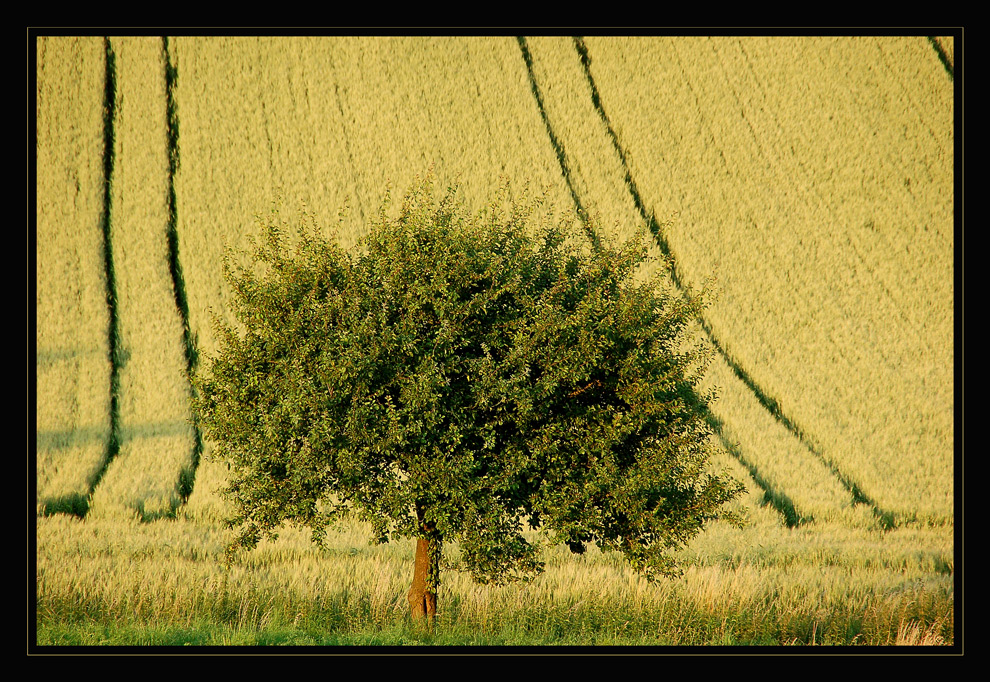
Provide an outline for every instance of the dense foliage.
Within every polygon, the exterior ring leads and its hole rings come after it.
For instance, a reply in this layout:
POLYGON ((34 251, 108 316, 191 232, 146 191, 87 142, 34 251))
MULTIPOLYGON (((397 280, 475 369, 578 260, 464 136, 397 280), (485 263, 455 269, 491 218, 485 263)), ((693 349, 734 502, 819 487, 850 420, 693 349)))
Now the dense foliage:
POLYGON ((294 236, 269 219, 250 266, 228 268, 238 325, 219 325, 222 349, 197 376, 196 413, 218 456, 232 467, 227 495, 235 504, 239 546, 251 547, 288 521, 308 526, 319 543, 333 519, 351 509, 372 524, 378 541, 411 536, 431 542, 430 586, 437 586, 439 547, 457 541, 464 566, 478 582, 500 582, 534 574, 541 566, 536 547, 522 535, 526 523, 580 553, 588 542, 623 554, 650 578, 677 572, 669 553, 726 513, 721 506, 740 491, 736 481, 707 471, 712 436, 706 409, 709 398, 694 387, 706 355, 685 341, 686 329, 702 302, 688 299, 662 285, 662 269, 652 280, 635 275, 647 256, 640 240, 618 247, 601 243, 593 224, 558 221, 540 199, 509 202, 501 192, 487 210, 472 216, 458 202, 455 188, 437 198, 428 179, 408 194, 394 219, 387 200, 362 246, 350 253, 304 224, 294 236))

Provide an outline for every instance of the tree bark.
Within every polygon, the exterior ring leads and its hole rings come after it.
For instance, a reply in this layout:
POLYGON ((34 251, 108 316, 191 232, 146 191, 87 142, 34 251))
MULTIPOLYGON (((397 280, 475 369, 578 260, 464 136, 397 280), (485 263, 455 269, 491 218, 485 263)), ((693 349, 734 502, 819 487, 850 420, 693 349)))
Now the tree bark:
POLYGON ((442 555, 442 540, 433 524, 426 521, 425 505, 418 499, 415 506, 421 533, 417 540, 413 583, 407 595, 413 621, 433 626, 437 609, 437 592, 440 580, 440 559, 442 555))
POLYGON ((434 622, 437 609, 437 596, 436 592, 439 584, 439 560, 440 541, 432 538, 418 537, 417 542, 414 575, 412 585, 407 596, 413 620, 418 623, 425 623, 432 627, 434 622))

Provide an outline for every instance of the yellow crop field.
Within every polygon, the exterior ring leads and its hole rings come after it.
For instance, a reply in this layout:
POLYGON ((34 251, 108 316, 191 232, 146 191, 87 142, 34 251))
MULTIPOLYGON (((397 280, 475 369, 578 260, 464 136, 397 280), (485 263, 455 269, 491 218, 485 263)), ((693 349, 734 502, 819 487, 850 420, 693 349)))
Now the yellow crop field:
POLYGON ((37 490, 39 506, 87 496, 90 484, 101 469, 110 432, 110 365, 108 337, 109 320, 102 237, 104 53, 102 40, 97 38, 48 38, 37 41, 37 285, 36 298, 37 330, 37 490))
MULTIPOLYGON (((572 38, 534 38, 527 41, 533 59, 538 80, 548 84, 543 95, 547 116, 566 150, 571 181, 589 209, 615 222, 603 225, 615 238, 628 239, 643 219, 638 213, 625 177, 629 171, 615 143, 609 141, 611 121, 595 110, 593 84, 589 82, 572 38)), ((757 470, 763 487, 783 499, 784 492, 795 517, 824 519, 847 512, 853 501, 850 494, 820 460, 807 451, 796 436, 775 421, 753 396, 749 388, 732 373, 724 358, 717 356, 710 370, 708 385, 718 387, 721 395, 714 407, 733 456, 747 467, 757 470)), ((666 216, 672 216, 677 210, 662 203, 655 213, 666 216)), ((675 235, 682 229, 676 221, 667 229, 675 235)), ((703 286, 705 281, 695 281, 696 288, 703 286)), ((659 250, 653 241, 654 252, 659 250)))
POLYGON ((120 449, 93 495, 92 514, 119 513, 150 515, 170 514, 181 505, 179 473, 193 466, 194 437, 189 405, 190 390, 182 349, 182 321, 175 305, 166 238, 168 163, 163 52, 161 38, 113 38, 110 43, 116 57, 118 102, 116 106, 114 171, 111 237, 117 289, 116 305, 120 323, 119 337, 125 359, 120 369, 120 449))
POLYGON ((218 264, 226 244, 241 247, 255 227, 253 216, 267 213, 275 197, 283 196, 290 213, 306 209, 323 225, 334 225, 346 201, 352 214, 340 237, 350 247, 378 209, 387 185, 395 186, 397 195, 432 164, 447 182, 459 178, 469 200, 482 201, 502 176, 547 184, 559 177, 556 160, 544 141, 545 131, 534 108, 522 61, 513 39, 457 38, 418 38, 334 39, 177 38, 173 42, 179 76, 177 93, 181 130, 181 166, 176 179, 180 237, 189 255, 188 276, 192 322, 204 350, 212 349, 206 310, 224 301, 218 264))
POLYGON ((953 87, 927 42, 919 38, 701 38, 587 39, 594 75, 621 143, 628 149, 631 170, 658 215, 676 212, 680 219, 668 238, 688 281, 698 281, 715 271, 722 296, 710 312, 710 324, 729 355, 778 401, 781 411, 797 424, 825 460, 848 476, 878 507, 893 514, 945 519, 952 515, 953 408, 953 87))
POLYGON ((749 521, 742 530, 717 523, 681 552, 688 567, 682 583, 650 586, 609 555, 547 551, 548 573, 530 588, 479 588, 462 576, 447 582, 453 622, 467 631, 541 632, 538 638, 627 636, 632 622, 637 643, 866 643, 951 644, 953 640, 956 447, 956 214, 956 36, 709 36, 75 37, 37 37, 35 86, 37 139, 35 437, 39 612, 82 623, 94 613, 188 628, 200 620, 259 630, 278 626, 311 636, 314 622, 382 630, 401 613, 411 544, 368 550, 360 522, 337 531, 322 555, 293 531, 229 566, 222 566, 225 467, 212 461, 191 414, 189 370, 217 351, 213 318, 231 322, 222 263, 251 244, 261 217, 274 213, 288 229, 303 216, 356 248, 389 189, 394 202, 431 167, 439 184, 458 182, 469 207, 480 210, 504 179, 513 194, 546 188, 561 214, 590 213, 609 239, 626 240, 644 226, 650 252, 674 263, 670 287, 713 294, 693 333, 714 352, 703 382, 719 394, 711 410, 721 446, 715 467, 729 470, 748 490, 734 505, 749 521))

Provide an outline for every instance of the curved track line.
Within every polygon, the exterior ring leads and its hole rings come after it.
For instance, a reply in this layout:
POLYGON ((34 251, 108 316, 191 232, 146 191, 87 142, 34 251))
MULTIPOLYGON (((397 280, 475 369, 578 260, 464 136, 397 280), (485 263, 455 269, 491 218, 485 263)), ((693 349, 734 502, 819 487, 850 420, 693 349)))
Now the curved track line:
MULTIPOLYGON (((120 410, 120 370, 126 360, 125 353, 120 341, 120 322, 117 307, 116 281, 112 248, 112 186, 115 163, 115 121, 117 112, 116 58, 109 37, 105 37, 106 63, 104 113, 104 207, 101 221, 104 241, 104 261, 106 280, 106 296, 109 314, 109 326, 108 335, 111 366, 110 383, 110 435, 103 464, 90 485, 90 497, 120 449, 121 433, 120 410)), ((89 505, 87 499, 86 512, 89 505)))
POLYGON ((935 36, 927 36, 929 43, 930 43, 949 77, 950 81, 954 81, 954 65, 938 41, 935 36))
MULTIPOLYGON (((162 37, 166 102, 166 118, 169 167, 168 172, 167 242, 169 267, 176 307, 180 315, 183 333, 183 346, 186 362, 186 373, 191 393, 195 390, 191 382, 198 363, 198 352, 195 339, 190 326, 189 307, 179 253, 179 240, 177 226, 177 199, 175 189, 175 176, 179 166, 179 124, 175 98, 178 74, 177 68, 173 63, 167 35, 162 37)), ((195 413, 192 419, 194 435, 193 453, 190 464, 180 471, 179 493, 183 501, 187 501, 192 492, 197 469, 204 449, 202 434, 195 413)))
MULTIPOLYGON (((580 38, 575 38, 592 92, 593 103, 605 124, 622 163, 625 181, 638 211, 647 222, 661 251, 670 262, 672 279, 679 290, 685 291, 668 245, 661 235, 655 217, 647 211, 631 175, 624 151, 618 143, 616 135, 600 103, 600 97, 588 70, 588 56, 580 38)), ((799 514, 792 500, 783 492, 774 488, 743 455, 725 436, 722 422, 709 411, 706 419, 728 452, 742 464, 758 487, 764 492, 764 498, 783 518, 787 527, 793 527, 809 520, 799 514)), ((531 87, 541 116, 578 213, 583 216, 584 209, 579 196, 571 180, 569 167, 563 146, 552 128, 534 72, 532 56, 524 37, 517 37, 526 66, 531 87)), ((704 320, 699 320, 706 333, 720 353, 727 361, 737 375, 743 374, 741 368, 730 360, 720 345, 714 340, 714 336, 704 320)), ((596 248, 599 243, 598 236, 590 229, 588 235, 596 248)), ((756 386, 749 381, 748 386, 756 386)), ((757 398, 763 393, 757 392, 757 398)))
MULTIPOLYGON (((564 178, 579 215, 584 216, 585 211, 577 191, 572 182, 570 169, 562 143, 557 137, 549 120, 544 102, 535 75, 532 57, 525 37, 519 36, 517 39, 527 68, 527 72, 533 94, 536 100, 538 109, 555 152, 564 178)), ((597 248, 600 244, 598 235, 589 229, 587 231, 593 245, 597 248)))
MULTIPOLYGON (((782 412, 778 401, 761 388, 743 367, 731 357, 717 337, 707 320, 699 316, 701 327, 719 354, 736 375, 775 419, 791 432, 811 453, 817 457, 847 490, 856 504, 867 504, 885 527, 892 527, 894 522, 893 515, 880 509, 876 503, 863 493, 858 484, 840 471, 834 462, 823 454, 807 433, 782 412)), ((582 37, 575 37, 574 42, 592 92, 592 102, 606 126, 608 134, 623 165, 627 187, 638 211, 654 237, 662 253, 670 259, 672 280, 680 290, 685 291, 683 280, 668 244, 652 211, 648 211, 631 174, 625 153, 605 111, 590 69, 591 58, 582 37)))
POLYGON ((110 431, 102 463, 89 482, 87 494, 78 493, 48 500, 43 504, 42 515, 66 513, 83 518, 88 513, 92 495, 111 463, 120 451, 121 434, 120 411, 120 370, 125 361, 124 352, 120 342, 120 323, 117 308, 117 297, 111 236, 112 210, 112 197, 111 190, 115 161, 115 119, 117 107, 116 78, 116 58, 109 37, 104 37, 105 67, 104 96, 103 207, 100 220, 103 240, 103 260, 105 280, 105 294, 108 311, 108 352, 110 363, 110 431))

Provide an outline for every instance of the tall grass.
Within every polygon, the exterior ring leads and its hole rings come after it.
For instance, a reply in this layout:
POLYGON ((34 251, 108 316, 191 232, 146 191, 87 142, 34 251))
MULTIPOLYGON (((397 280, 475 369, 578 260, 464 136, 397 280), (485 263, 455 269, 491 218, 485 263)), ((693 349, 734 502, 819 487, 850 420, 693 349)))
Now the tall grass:
MULTIPOLYGON (((897 531, 884 537, 825 526, 805 533, 763 528, 759 534, 723 528, 684 552, 685 573, 679 580, 650 585, 613 556, 591 551, 578 557, 559 547, 545 549, 546 572, 531 583, 497 587, 475 585, 464 573, 445 571, 440 593, 441 611, 434 643, 479 644, 665 645, 794 644, 889 645, 895 643, 953 643, 954 623, 951 542, 929 537, 930 549, 918 551, 915 537, 900 538, 897 531)), ((57 516, 39 523, 38 618, 44 644, 68 637, 66 626, 77 623, 76 637, 94 625, 142 633, 177 628, 201 644, 226 632, 254 632, 252 644, 271 633, 292 633, 304 643, 350 642, 411 632, 406 616, 405 593, 412 577, 413 543, 369 546, 364 525, 353 521, 329 535, 328 550, 319 553, 303 533, 290 530, 224 569, 221 559, 224 537, 213 525, 182 522, 147 524, 112 519, 79 521, 57 516)), ((450 547, 447 560, 457 565, 457 547, 450 547)))

